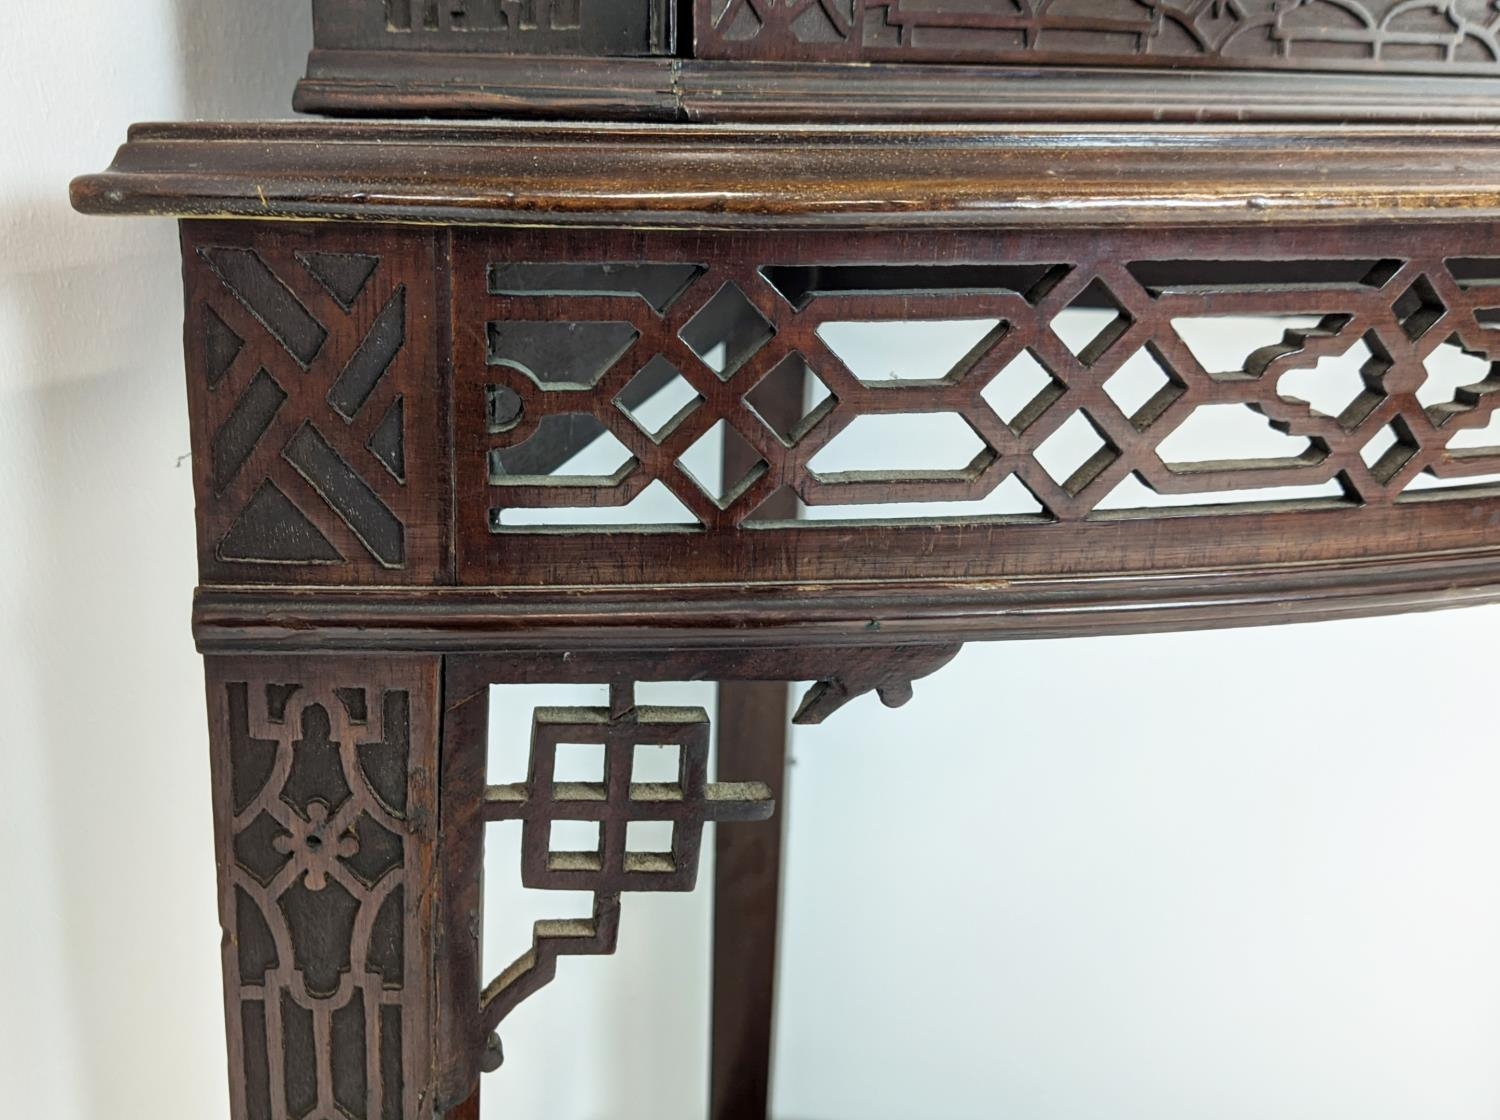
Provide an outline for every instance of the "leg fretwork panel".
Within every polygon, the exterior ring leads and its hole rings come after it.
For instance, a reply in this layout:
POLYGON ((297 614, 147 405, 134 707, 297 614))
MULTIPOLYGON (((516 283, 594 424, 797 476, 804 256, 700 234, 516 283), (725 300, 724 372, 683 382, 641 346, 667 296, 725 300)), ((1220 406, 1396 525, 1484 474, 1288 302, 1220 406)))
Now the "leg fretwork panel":
POLYGON ((305 1117, 393 1120, 416 1116, 427 1089, 431 894, 428 879, 434 841, 437 659, 208 659, 227 1018, 234 1120, 301 1120, 305 1117))

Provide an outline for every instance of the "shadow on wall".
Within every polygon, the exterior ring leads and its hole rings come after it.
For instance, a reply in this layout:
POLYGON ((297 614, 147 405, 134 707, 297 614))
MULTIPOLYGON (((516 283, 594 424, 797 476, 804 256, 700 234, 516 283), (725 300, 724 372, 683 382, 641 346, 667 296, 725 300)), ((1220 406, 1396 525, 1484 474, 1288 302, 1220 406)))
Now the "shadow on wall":
POLYGON ((0 326, 6 339, 0 383, 8 540, 0 549, 6 580, 7 703, 19 722, 17 803, 4 830, 26 919, 3 931, 7 957, 18 967, 0 1025, 18 1079, 1 1078, 10 1107, 63 1120, 99 1117, 194 1117, 227 1114, 202 671, 187 629, 195 551, 181 359, 181 301, 174 231, 168 222, 90 219, 70 211, 63 174, 97 170, 100 128, 124 130, 123 105, 186 118, 286 116, 311 38, 308 0, 153 0, 162 18, 105 16, 93 35, 39 40, 27 70, 73 88, 46 105, 61 128, 32 172, 13 165, 2 178, 27 184, 0 207, 0 326), (176 76, 93 56, 110 36, 175 27, 177 41, 147 51, 180 61, 176 76), (91 126, 68 133, 69 118, 91 126))
POLYGON ((303 73, 311 41, 311 3, 306 0, 172 0, 178 32, 183 116, 192 119, 241 119, 289 116, 294 85, 303 73))

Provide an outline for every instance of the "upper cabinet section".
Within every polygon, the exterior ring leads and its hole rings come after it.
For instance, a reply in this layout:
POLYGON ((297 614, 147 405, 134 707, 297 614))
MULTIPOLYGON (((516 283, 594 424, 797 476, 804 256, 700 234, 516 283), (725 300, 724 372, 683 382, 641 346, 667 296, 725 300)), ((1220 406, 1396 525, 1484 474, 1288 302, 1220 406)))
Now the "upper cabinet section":
POLYGON ((1082 122, 1157 121, 1473 123, 1500 121, 1500 0, 314 0, 315 45, 294 103, 302 111, 347 116, 468 116, 685 121, 869 122, 1082 122))
POLYGON ((403 51, 623 57, 669 55, 673 49, 673 0, 314 0, 315 46, 322 51, 403 51))
POLYGON ((695 53, 701 58, 826 62, 870 61, 1334 70, 1490 74, 1500 72, 1500 10, 1485 0, 695 0, 695 53))

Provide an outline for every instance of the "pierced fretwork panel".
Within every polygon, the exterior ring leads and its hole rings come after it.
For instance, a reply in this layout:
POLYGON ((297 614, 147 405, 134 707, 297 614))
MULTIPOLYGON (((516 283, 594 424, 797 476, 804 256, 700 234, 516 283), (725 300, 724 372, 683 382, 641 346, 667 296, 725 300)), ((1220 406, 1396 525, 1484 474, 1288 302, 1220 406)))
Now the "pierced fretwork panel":
POLYGON ((699 57, 846 61, 855 59, 1179 66, 1471 72, 1493 71, 1500 62, 1500 15, 1482 0, 1452 3, 1411 3, 1399 0, 1241 0, 1232 4, 1209 0, 1004 0, 696 0, 696 40, 699 57))
MULTIPOLYGON (((612 685, 608 708, 538 708, 533 717, 528 774, 525 782, 487 787, 481 817, 490 822, 522 821, 521 884, 530 889, 588 892, 594 898, 590 918, 536 922, 532 946, 487 985, 481 998, 481 1028, 492 1031, 511 1010, 554 978, 559 956, 605 954, 615 951, 622 892, 689 891, 695 887, 705 823, 713 821, 757 821, 769 818, 775 805, 765 784, 709 782, 709 718, 705 709, 636 706, 632 685, 612 685), (575 749, 582 745, 600 745, 603 763, 595 781, 558 781, 557 762, 560 748, 575 749), (674 781, 645 781, 635 771, 637 746, 675 748, 678 772, 674 781), (669 825, 672 839, 641 849, 631 836, 632 824, 669 825), (557 836, 555 825, 581 821, 594 836, 582 849, 557 836)), ((498 1061, 499 1050, 491 1047, 490 1062, 498 1061)))
POLYGON ((209 692, 212 712, 227 1015, 230 1034, 232 1113, 236 1120, 300 1120, 304 1117, 397 1120, 417 1116, 430 1072, 416 1064, 428 1029, 430 1007, 427 876, 432 845, 436 663, 387 662, 340 673, 343 664, 209 660, 209 692))
POLYGON ((187 284, 187 356, 202 570, 208 579, 313 582, 432 582, 442 561, 434 521, 441 512, 439 401, 432 388, 434 255, 430 233, 383 237, 374 249, 367 233, 331 226, 251 226, 188 224, 183 249, 187 284))
POLYGON ((912 527, 966 523, 1014 538, 1074 523, 1166 515, 1161 506, 1359 513, 1500 473, 1500 435, 1489 430, 1500 378, 1500 248, 1491 232, 1321 234, 1316 257, 1275 231, 1179 231, 1169 234, 932 235, 916 258, 909 240, 864 234, 730 237, 486 235, 465 239, 454 259, 460 559, 527 582, 526 568, 577 546, 627 535, 647 551, 681 535, 697 559, 767 548, 775 535, 797 538, 795 563, 806 564, 827 521, 912 527), (752 513, 781 488, 792 490, 811 522, 750 521, 752 513), (789 382, 805 401, 796 423, 772 422, 757 398, 789 382), (725 441, 734 441, 749 469, 731 479, 716 475, 725 441))

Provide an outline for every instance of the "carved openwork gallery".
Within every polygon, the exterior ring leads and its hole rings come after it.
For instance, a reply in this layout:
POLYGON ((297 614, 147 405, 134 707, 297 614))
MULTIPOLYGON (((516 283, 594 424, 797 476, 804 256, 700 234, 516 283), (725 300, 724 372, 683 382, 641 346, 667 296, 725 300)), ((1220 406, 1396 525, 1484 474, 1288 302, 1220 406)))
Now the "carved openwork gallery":
POLYGON ((955 0, 696 0, 701 25, 698 41, 703 57, 851 58, 864 59, 907 58, 938 61, 1093 61, 1122 64, 1343 69, 1444 66, 1480 70, 1500 65, 1500 14, 1488 5, 1401 0, 1192 0, 1179 4, 1165 0, 1006 0, 1002 3, 955 0))
POLYGON ((767 1096, 781 834, 764 823, 784 785, 786 722, 818 723, 866 693, 897 706, 969 640, 1084 635, 1334 618, 1500 600, 1500 141, 1478 122, 1500 120, 1500 15, 1485 3, 875 0, 443 0, 315 0, 316 46, 297 103, 333 113, 631 117, 632 123, 307 123, 137 126, 110 170, 74 183, 80 210, 180 218, 200 579, 193 628, 206 660, 234 1120, 472 1118, 509 1014, 552 980, 563 956, 611 953, 634 891, 691 890, 708 837, 717 845, 712 1117, 764 1120, 767 1096), (542 921, 503 970, 481 962, 483 838, 499 822, 520 822, 521 884, 590 895, 591 915, 542 921), (609 698, 598 706, 530 709, 529 770, 496 778, 487 772, 492 685, 597 685, 609 698), (648 684, 717 682, 718 710, 649 704, 648 684), (675 779, 643 779, 632 766, 642 744, 675 749, 675 779), (559 776, 559 750, 583 744, 603 754, 594 777, 559 776), (671 827, 671 840, 642 849, 630 837, 643 821, 671 827), (917 358, 898 342, 923 331, 917 358))

